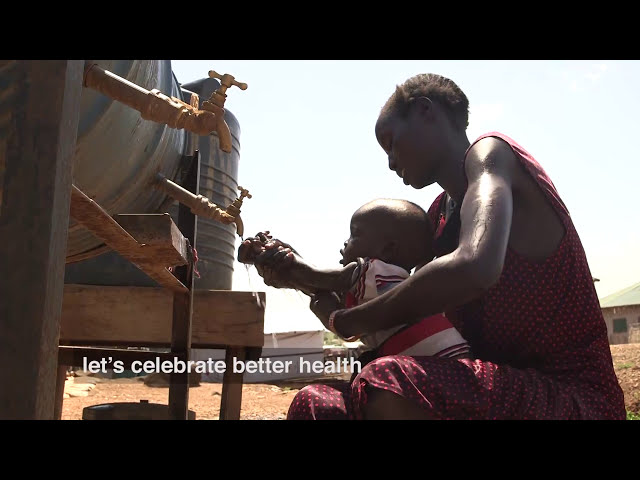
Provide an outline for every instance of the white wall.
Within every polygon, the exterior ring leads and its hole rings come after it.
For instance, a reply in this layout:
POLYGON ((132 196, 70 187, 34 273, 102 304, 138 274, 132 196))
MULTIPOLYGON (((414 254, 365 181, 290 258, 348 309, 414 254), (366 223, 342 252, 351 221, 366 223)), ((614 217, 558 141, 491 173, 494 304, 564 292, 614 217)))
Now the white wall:
MULTIPOLYGON (((317 361, 324 362, 323 343, 323 330, 314 331, 277 333, 265 334, 262 355, 263 363, 255 365, 260 369, 255 373, 244 373, 243 383, 264 383, 269 381, 296 378, 313 378, 319 375, 310 371, 301 371, 301 359, 312 364, 317 361), (275 371, 275 362, 279 362, 283 367, 288 362, 288 370, 279 372, 275 371), (271 360, 271 368, 266 361, 271 360)), ((192 349, 191 359, 195 361, 206 361, 210 359, 217 361, 225 360, 225 350, 192 349)), ((223 373, 210 372, 202 375, 202 382, 221 383, 223 378, 223 373)))

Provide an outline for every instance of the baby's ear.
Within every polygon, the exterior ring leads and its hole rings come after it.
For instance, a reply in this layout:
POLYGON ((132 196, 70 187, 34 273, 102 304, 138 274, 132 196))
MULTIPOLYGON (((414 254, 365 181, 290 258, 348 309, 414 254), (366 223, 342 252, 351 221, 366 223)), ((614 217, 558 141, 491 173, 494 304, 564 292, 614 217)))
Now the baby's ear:
POLYGON ((394 240, 388 240, 384 245, 382 249, 381 255, 381 259, 382 259, 388 263, 393 263, 393 259, 394 260, 398 259, 399 255, 399 247, 398 243, 394 240))

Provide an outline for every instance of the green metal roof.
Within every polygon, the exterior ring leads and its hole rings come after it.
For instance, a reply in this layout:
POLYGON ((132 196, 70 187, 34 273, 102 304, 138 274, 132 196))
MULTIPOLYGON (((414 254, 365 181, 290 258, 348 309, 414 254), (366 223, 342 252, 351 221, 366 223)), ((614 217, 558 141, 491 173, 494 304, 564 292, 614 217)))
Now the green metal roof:
POLYGON ((600 299, 601 308, 616 307, 631 305, 640 305, 640 283, 636 284, 600 299))

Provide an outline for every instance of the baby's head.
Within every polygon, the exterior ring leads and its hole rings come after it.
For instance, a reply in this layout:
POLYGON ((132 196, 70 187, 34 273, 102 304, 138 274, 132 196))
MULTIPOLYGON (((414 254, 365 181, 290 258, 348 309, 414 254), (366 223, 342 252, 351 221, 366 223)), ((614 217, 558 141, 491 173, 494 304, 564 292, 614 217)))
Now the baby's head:
POLYGON ((344 244, 344 248, 340 251, 343 257, 341 263, 345 265, 354 261, 359 257, 367 257, 376 258, 388 263, 397 265, 409 271, 418 265, 432 260, 434 256, 433 247, 433 228, 426 212, 419 206, 406 200, 388 199, 377 199, 360 207, 352 216, 350 227, 350 237, 344 244))

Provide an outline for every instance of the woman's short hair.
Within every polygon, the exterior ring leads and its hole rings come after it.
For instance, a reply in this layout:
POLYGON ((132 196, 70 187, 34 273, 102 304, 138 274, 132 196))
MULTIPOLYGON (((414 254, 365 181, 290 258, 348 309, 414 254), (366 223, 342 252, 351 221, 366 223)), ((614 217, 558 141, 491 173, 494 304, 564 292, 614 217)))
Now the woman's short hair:
POLYGON ((396 89, 383 108, 383 112, 393 111, 405 116, 409 108, 411 98, 424 96, 444 107, 453 125, 461 131, 465 131, 468 126, 469 101, 463 91, 451 80, 438 74, 429 73, 415 75, 396 87, 396 89))

